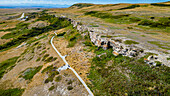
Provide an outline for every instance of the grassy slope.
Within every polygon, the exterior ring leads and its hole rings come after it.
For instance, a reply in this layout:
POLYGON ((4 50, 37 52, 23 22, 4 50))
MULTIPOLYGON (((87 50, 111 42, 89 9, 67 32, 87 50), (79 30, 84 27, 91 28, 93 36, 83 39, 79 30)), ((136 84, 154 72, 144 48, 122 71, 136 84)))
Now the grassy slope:
POLYGON ((19 57, 13 57, 15 58, 11 58, 0 63, 0 78, 2 78, 4 74, 11 70, 15 65, 16 62, 19 57))
POLYGON ((136 60, 131 58, 120 56, 116 57, 112 54, 111 50, 107 51, 102 50, 97 50, 97 48, 93 47, 91 45, 90 49, 94 50, 94 51, 97 55, 103 53, 107 53, 107 55, 103 55, 99 58, 100 57, 94 57, 91 62, 91 68, 90 73, 88 77, 92 82, 92 84, 89 84, 89 86, 96 96, 98 95, 103 96, 101 95, 106 95, 110 96, 115 95, 155 95, 161 94, 162 95, 167 95, 170 93, 169 89, 170 85, 170 68, 165 66, 157 67, 151 67, 143 62, 143 58, 136 60))

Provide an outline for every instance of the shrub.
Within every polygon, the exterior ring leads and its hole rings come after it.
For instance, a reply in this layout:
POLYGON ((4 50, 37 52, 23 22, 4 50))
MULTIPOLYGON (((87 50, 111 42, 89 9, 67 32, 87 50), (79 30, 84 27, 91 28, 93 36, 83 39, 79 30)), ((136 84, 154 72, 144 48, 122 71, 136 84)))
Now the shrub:
POLYGON ((58 82, 62 80, 62 76, 60 75, 56 77, 55 81, 58 82))
POLYGON ((58 37, 63 36, 67 33, 65 32, 57 34, 58 37))
POLYGON ((51 57, 48 58, 44 61, 47 63, 52 61, 53 59, 52 55, 51 57))
POLYGON ((36 62, 40 61, 41 59, 39 56, 36 60, 36 62))
POLYGON ((155 17, 150 17, 150 19, 155 19, 155 17))
POLYGON ((52 85, 49 89, 50 92, 52 90, 56 87, 53 86, 52 85))
POLYGON ((74 88, 72 86, 68 86, 67 88, 68 90, 72 90, 74 88))
POLYGON ((53 77, 48 77, 45 81, 45 83, 48 83, 53 81, 53 77))
POLYGON ((42 60, 43 62, 49 55, 49 54, 45 54, 42 60))
POLYGON ((67 84, 69 85, 73 83, 72 79, 71 81, 70 79, 67 84))
POLYGON ((161 66, 163 64, 161 62, 157 61, 155 61, 156 65, 157 66, 161 66))
POLYGON ((47 68, 43 69, 41 73, 43 73, 49 71, 53 69, 53 65, 48 66, 47 68))
POLYGON ((41 55, 47 52, 45 49, 44 51, 41 51, 43 52, 39 54, 41 55))

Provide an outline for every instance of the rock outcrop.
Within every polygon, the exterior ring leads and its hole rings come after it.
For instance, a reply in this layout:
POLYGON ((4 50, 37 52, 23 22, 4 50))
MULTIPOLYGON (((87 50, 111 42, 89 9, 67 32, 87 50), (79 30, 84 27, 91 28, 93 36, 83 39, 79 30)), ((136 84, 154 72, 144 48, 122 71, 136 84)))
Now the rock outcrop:
MULTIPOLYGON (((83 32, 88 31, 90 36, 91 42, 95 45, 99 47, 101 47, 105 50, 109 49, 107 48, 112 48, 113 50, 113 55, 117 56, 120 55, 127 56, 131 58, 132 57, 142 57, 146 54, 145 50, 134 45, 127 45, 121 42, 119 41, 121 40, 115 40, 105 37, 101 37, 101 33, 108 33, 103 30, 102 30, 95 28, 87 27, 87 26, 82 24, 81 22, 77 22, 74 20, 68 18, 64 16, 65 17, 61 17, 61 18, 65 18, 69 20, 67 21, 70 21, 74 28, 75 28, 81 33, 84 35, 86 34, 82 33, 83 32)), ((165 64, 163 63, 167 63, 163 61, 166 59, 163 60, 163 59, 159 59, 160 57, 157 56, 157 57, 150 56, 146 59, 147 58, 144 58, 144 62, 145 62, 150 65, 153 66, 157 66, 156 62, 160 62, 163 64, 159 64, 159 66, 165 64), (152 59, 151 59, 151 57, 156 58, 158 59, 152 59)), ((161 57, 161 58, 163 57, 161 55, 161 57)))

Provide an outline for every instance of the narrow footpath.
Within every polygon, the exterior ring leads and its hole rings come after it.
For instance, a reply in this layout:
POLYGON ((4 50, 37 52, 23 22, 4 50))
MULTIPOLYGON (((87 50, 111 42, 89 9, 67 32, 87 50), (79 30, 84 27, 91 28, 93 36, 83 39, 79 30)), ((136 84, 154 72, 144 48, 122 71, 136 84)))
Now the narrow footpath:
POLYGON ((95 96, 93 94, 86 84, 78 74, 72 67, 71 69, 71 67, 65 59, 66 55, 64 56, 63 57, 60 53, 55 47, 53 43, 53 41, 54 37, 57 35, 56 32, 54 32, 55 34, 56 35, 51 38, 51 44, 54 49, 62 59, 65 63, 65 66, 60 67, 58 70, 59 71, 68 69, 72 70, 75 75, 76 75, 79 80, 84 86, 88 92, 90 96, 95 96))

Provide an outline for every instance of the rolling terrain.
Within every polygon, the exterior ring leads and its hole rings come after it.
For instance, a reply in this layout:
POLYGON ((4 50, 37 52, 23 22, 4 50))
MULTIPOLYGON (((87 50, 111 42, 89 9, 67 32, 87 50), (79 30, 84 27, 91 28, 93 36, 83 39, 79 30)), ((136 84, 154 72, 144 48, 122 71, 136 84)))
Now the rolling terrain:
POLYGON ((35 9, 0 9, 0 78, 0 96, 48 96, 92 96, 90 95, 99 96, 115 96, 113 95, 128 96, 138 95, 147 96, 159 95, 168 96, 170 93, 170 2, 160 2, 162 3, 142 4, 127 4, 123 3, 119 4, 104 4, 106 5, 99 4, 81 3, 75 4, 68 8, 35 9), (129 50, 126 54, 119 51, 129 48, 129 50), (152 58, 157 58, 159 61, 148 61, 152 58), (21 15, 25 12, 23 19, 21 15), (133 50, 135 54, 130 54, 133 50), (115 49, 120 46, 119 50, 115 49))

